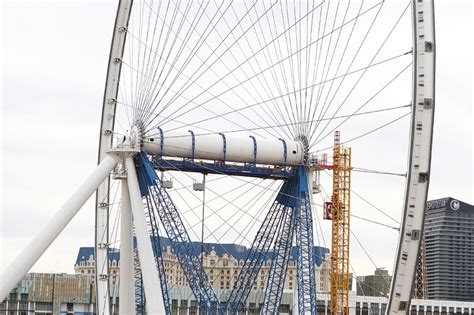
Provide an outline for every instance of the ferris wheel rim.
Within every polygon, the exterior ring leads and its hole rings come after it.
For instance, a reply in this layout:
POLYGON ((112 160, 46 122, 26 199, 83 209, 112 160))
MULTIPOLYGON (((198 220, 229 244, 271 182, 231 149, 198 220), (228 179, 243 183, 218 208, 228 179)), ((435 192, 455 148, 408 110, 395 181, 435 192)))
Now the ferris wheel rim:
MULTIPOLYGON (((108 63, 104 93, 100 129, 98 155, 98 164, 107 156, 106 150, 111 148, 114 125, 114 118, 116 111, 116 105, 115 101, 118 93, 119 80, 121 71, 121 64, 116 62, 117 58, 122 59, 125 43, 125 38, 126 34, 122 29, 127 27, 131 12, 132 0, 120 0, 118 6, 114 26, 108 63)), ((110 313, 109 296, 109 282, 106 276, 104 281, 101 277, 98 266, 105 268, 107 276, 109 273, 108 258, 108 225, 109 217, 108 208, 110 184, 110 175, 97 189, 96 193, 95 212, 95 230, 94 243, 95 258, 96 306, 98 311, 104 314, 110 313), (104 199, 106 200, 104 208, 104 199)))

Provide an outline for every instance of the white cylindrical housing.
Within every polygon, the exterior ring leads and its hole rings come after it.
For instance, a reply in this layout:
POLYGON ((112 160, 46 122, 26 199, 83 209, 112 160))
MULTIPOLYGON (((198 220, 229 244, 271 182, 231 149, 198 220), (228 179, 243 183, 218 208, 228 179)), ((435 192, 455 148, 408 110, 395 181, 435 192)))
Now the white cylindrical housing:
POLYGON ((191 131, 180 131, 162 132, 158 129, 155 133, 147 136, 143 142, 143 149, 147 154, 167 157, 192 158, 207 160, 219 160, 233 162, 251 163, 275 165, 295 165, 302 164, 304 159, 304 150, 301 142, 276 139, 258 139, 251 136, 247 137, 239 137, 231 135, 221 134, 206 134, 200 135, 191 131), (285 145, 286 147, 286 161, 285 158, 285 145))

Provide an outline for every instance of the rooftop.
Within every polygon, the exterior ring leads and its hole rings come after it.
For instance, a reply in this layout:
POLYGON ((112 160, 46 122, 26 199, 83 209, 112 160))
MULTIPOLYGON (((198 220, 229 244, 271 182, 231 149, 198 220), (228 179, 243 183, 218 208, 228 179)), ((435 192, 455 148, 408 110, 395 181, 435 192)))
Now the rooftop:
MULTIPOLYGON (((204 251, 208 256, 211 251, 215 251, 216 255, 220 257, 227 254, 240 261, 246 259, 249 253, 249 249, 243 245, 234 244, 204 243, 204 251)), ((95 256, 94 247, 80 247, 75 264, 77 265, 90 259, 92 257, 95 261, 95 256)), ((329 249, 318 246, 314 246, 314 260, 316 265, 320 266, 325 257, 326 254, 329 253, 329 249)), ((118 262, 120 261, 120 253, 118 249, 112 248, 109 251, 109 260, 112 261, 114 260, 118 262)), ((160 243, 162 251, 166 251, 169 247, 171 250, 171 242, 168 238, 160 237, 160 243)), ((296 246, 293 246, 291 252, 290 260, 295 261, 297 258, 298 250, 296 246)), ((201 249, 201 242, 191 242, 195 253, 199 253, 201 249)), ((270 256, 273 257, 273 252, 270 252, 270 256)))

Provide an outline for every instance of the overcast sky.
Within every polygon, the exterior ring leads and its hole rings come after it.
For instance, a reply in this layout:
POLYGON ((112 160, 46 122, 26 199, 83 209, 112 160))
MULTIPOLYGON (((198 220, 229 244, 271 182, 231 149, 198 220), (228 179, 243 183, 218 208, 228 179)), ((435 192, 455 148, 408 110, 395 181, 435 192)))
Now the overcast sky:
MULTIPOLYGON (((90 2, 68 1, 37 2, 3 1, 1 17, 1 135, 2 146, 0 239, 0 270, 10 262, 69 196, 96 164, 102 98, 112 31, 116 10, 116 2, 90 2)), ((469 39, 472 34, 472 5, 470 0, 460 1, 436 1, 437 79, 435 124, 431 178, 429 198, 433 199, 450 196, 472 204, 473 198, 472 45, 469 39)), ((94 246, 94 205, 90 200, 32 269, 36 272, 73 272, 73 266, 79 246, 94 246)))

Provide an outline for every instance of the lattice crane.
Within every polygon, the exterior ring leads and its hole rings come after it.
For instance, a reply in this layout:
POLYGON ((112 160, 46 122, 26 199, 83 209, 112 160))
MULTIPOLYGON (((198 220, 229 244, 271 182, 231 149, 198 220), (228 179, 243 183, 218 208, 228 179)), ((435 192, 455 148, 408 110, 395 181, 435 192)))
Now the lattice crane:
MULTIPOLYGON (((317 162, 316 173, 322 170, 332 170, 333 176, 333 190, 331 200, 324 203, 324 219, 332 220, 331 262, 330 280, 331 314, 349 314, 349 295, 351 279, 349 258, 350 242, 350 202, 351 180, 351 148, 343 147, 340 143, 340 134, 337 130, 334 135, 333 164, 331 165, 327 164, 327 158, 324 157, 317 162)), ((318 191, 318 183, 313 183, 313 190, 318 191)), ((319 178, 318 174, 315 178, 319 178)))
POLYGON ((426 255, 425 240, 424 235, 422 235, 420 250, 416 267, 415 276, 414 286, 413 291, 413 298, 424 299, 428 298, 427 290, 426 275, 426 258, 425 253, 426 255))

